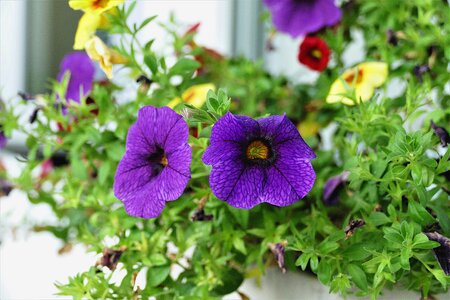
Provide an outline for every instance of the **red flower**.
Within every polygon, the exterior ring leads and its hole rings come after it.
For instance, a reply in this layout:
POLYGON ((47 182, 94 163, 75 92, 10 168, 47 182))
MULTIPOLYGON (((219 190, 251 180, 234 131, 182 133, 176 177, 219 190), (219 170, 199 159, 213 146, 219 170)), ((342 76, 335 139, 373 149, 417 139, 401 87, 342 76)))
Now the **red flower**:
POLYGON ((309 67, 310 69, 318 71, 322 71, 326 68, 329 61, 330 55, 330 50, 327 45, 325 41, 324 41, 318 37, 311 36, 307 36, 300 45, 298 57, 299 62, 309 67))

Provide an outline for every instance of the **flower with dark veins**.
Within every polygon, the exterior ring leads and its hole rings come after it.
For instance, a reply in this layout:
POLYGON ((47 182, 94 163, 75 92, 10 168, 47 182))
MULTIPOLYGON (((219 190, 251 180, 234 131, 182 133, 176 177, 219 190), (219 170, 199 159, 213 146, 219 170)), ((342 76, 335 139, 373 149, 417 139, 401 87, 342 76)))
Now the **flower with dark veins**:
POLYGON ((431 127, 440 140, 442 146, 445 147, 450 143, 450 136, 446 129, 442 127, 437 126, 432 120, 431 123, 431 127))
POLYGON ((152 106, 146 106, 139 110, 137 122, 130 127, 127 138, 125 154, 120 162, 115 175, 114 184, 114 192, 117 198, 123 201, 128 215, 145 218, 154 218, 161 214, 166 202, 178 199, 183 192, 190 178, 190 164, 192 156, 191 149, 187 143, 188 137, 188 126, 181 116, 168 107, 157 108, 152 106))
POLYGON ((441 245, 438 247, 433 249, 434 254, 439 264, 446 275, 449 276, 450 274, 450 239, 442 235, 437 232, 428 232, 424 234, 429 238, 427 239, 438 242, 441 245))
POLYGON ((310 161, 316 157, 313 151, 303 140, 294 124, 285 116, 272 116, 256 120, 250 118, 246 116, 236 116, 228 112, 214 124, 212 131, 210 143, 203 156, 203 162, 213 166, 209 179, 211 188, 216 197, 237 208, 249 209, 263 202, 269 203, 276 206, 289 206, 307 195, 313 186, 316 176, 310 161))
POLYGON ((293 37, 297 37, 303 35, 316 32, 324 27, 332 26, 339 22, 341 18, 341 10, 334 4, 334 0, 264 0, 263 2, 271 12, 273 23, 276 29, 282 32, 287 33, 293 37))
POLYGON ((329 205, 335 205, 339 203, 340 199, 339 194, 350 173, 347 171, 345 171, 340 174, 336 176, 334 176, 328 179, 324 186, 323 199, 324 204, 329 205))

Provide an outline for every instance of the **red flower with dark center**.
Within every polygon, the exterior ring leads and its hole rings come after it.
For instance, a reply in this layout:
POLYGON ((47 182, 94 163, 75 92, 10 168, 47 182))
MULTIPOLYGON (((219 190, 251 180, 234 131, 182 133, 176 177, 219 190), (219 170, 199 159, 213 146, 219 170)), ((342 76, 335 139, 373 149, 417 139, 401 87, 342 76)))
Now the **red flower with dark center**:
POLYGON ((327 66, 329 61, 330 55, 330 50, 327 45, 325 41, 324 41, 318 37, 311 36, 307 36, 300 45, 298 57, 299 62, 305 65, 313 70, 319 71, 323 71, 327 66))

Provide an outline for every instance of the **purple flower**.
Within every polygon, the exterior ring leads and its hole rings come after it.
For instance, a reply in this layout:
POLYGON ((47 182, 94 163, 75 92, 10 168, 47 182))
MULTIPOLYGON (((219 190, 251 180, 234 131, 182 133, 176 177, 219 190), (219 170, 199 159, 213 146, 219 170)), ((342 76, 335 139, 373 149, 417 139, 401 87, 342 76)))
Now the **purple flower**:
POLYGON ((3 149, 6 145, 7 141, 6 137, 3 132, 1 128, 1 125, 0 128, 0 149, 3 149))
POLYGON ((162 212, 166 201, 175 200, 181 196, 190 178, 191 147, 187 144, 188 136, 188 126, 181 116, 168 107, 157 108, 152 106, 146 106, 139 110, 137 122, 129 128, 126 144, 126 152, 119 164, 114 178, 114 192, 117 198, 123 201, 128 215, 146 218, 156 218, 162 212))
POLYGON ((439 138, 443 147, 447 146, 450 142, 450 136, 446 129, 442 127, 437 126, 432 120, 431 123, 431 127, 439 138))
POLYGON ((439 264, 446 275, 449 276, 450 274, 450 239, 442 235, 437 232, 429 232, 424 234, 429 238, 429 240, 435 241, 439 243, 441 245, 438 247, 433 249, 434 254, 439 264))
POLYGON ((341 10, 334 4, 334 0, 264 0, 265 4, 271 12, 274 25, 279 31, 290 34, 294 38, 301 35, 306 35, 317 31, 326 26, 332 26, 341 20, 341 10))
POLYGON ((303 140, 294 124, 285 116, 272 116, 256 120, 243 116, 235 116, 228 112, 216 122, 212 129, 210 145, 206 150, 202 158, 204 163, 213 166, 209 179, 211 188, 214 194, 220 199, 235 207, 249 209, 260 203, 265 202, 278 206, 288 206, 302 198, 311 190, 315 180, 315 173, 309 160, 316 158, 314 152, 303 140))
POLYGON ((345 171, 339 175, 329 178, 325 184, 324 189, 323 196, 323 200, 324 204, 329 205, 334 205, 338 204, 340 199, 339 194, 350 173, 347 171, 345 171))
POLYGON ((62 81, 66 72, 70 72, 70 77, 67 88, 65 99, 74 101, 79 103, 81 97, 85 97, 91 90, 95 72, 95 67, 88 55, 84 52, 71 52, 64 57, 60 65, 60 70, 58 74, 57 79, 60 83, 62 81))

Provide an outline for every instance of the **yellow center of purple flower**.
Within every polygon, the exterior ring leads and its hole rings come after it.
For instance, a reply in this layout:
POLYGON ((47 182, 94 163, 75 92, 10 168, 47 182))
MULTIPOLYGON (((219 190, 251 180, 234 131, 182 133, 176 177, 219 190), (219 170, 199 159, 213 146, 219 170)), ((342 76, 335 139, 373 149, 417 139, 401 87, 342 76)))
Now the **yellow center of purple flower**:
POLYGON ((168 165, 168 160, 165 154, 163 154, 160 160, 160 164, 164 167, 168 165))
POLYGON ((251 160, 260 159, 264 160, 269 158, 270 153, 268 145, 266 145, 263 141, 259 140, 255 140, 248 145, 246 150, 246 154, 247 158, 251 160))

